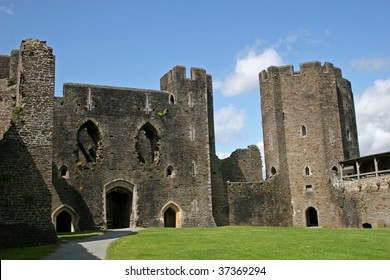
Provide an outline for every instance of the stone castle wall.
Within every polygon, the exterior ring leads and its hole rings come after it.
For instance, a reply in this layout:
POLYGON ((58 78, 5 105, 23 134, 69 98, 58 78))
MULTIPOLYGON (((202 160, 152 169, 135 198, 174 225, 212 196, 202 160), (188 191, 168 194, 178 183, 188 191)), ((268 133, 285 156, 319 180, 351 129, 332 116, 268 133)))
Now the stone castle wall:
POLYGON ((37 40, 27 40, 22 42, 19 56, 17 52, 13 52, 10 59, 10 74, 0 80, 1 99, 0 103, 1 109, 1 124, 3 131, 0 140, 0 153, 1 157, 0 166, 0 247, 12 247, 43 244, 56 242, 56 235, 50 218, 51 210, 51 198, 50 191, 52 187, 52 168, 51 164, 52 150, 53 112, 52 108, 54 91, 54 57, 51 48, 47 47, 45 43, 37 40), (18 62, 14 63, 17 56, 18 62))
MULTIPOLYGON (((302 64, 299 72, 294 72, 293 66, 271 67, 260 73, 261 103, 265 151, 266 180, 262 178, 261 170, 263 165, 259 149, 253 145, 234 151, 229 158, 221 160, 215 154, 212 77, 202 69, 192 67, 188 78, 184 66, 176 66, 160 79, 160 90, 139 89, 69 83, 64 85, 63 97, 54 97, 54 58, 52 50, 45 42, 31 39, 22 42, 20 49, 0 57, 0 233, 1 247, 31 245, 56 242, 55 229, 67 231, 141 226, 146 227, 202 227, 228 225, 305 226, 359 227, 367 223, 378 227, 390 225, 388 175, 376 171, 377 177, 358 180, 343 180, 338 177, 341 161, 359 156, 356 122, 351 85, 331 63, 314 62, 302 64), (315 213, 316 221, 308 222, 315 213)), ((382 154, 373 166, 389 169, 390 165, 382 154)))
POLYGON ((64 84, 64 97, 56 100, 54 115, 55 128, 54 135, 54 169, 56 173, 53 178, 57 190, 53 194, 53 211, 65 205, 79 216, 78 228, 107 227, 107 191, 111 183, 120 181, 124 184, 117 183, 117 188, 124 189, 129 184, 132 207, 130 226, 164 226, 164 212, 169 206, 177 213, 178 227, 215 226, 212 214, 211 186, 210 141, 208 118, 209 97, 212 93, 209 88, 211 81, 203 69, 191 69, 191 78, 186 77, 185 67, 176 67, 161 79, 161 90, 146 90, 75 84, 64 84), (78 139, 78 135, 86 129, 95 130, 96 140, 89 134, 90 139, 78 139), (68 172, 65 179, 61 174, 61 168, 65 168, 68 172), (93 128, 85 126, 86 122, 93 128), (90 153, 89 149, 96 150, 90 153))

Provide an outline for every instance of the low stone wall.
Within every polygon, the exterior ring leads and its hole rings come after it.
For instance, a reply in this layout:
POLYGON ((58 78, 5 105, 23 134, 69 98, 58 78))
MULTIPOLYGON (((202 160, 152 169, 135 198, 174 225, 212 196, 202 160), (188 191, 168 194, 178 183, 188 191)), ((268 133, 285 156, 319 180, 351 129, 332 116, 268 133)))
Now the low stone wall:
POLYGON ((369 224, 373 227, 390 227, 390 174, 386 174, 381 176, 375 177, 375 176, 351 180, 346 180, 342 181, 342 189, 337 191, 339 195, 342 220, 346 226, 356 226, 361 227, 365 224, 369 224))
POLYGON ((240 183, 232 182, 228 182, 229 217, 229 225, 250 225, 273 226, 292 226, 292 220, 290 193, 283 188, 278 183, 278 178, 274 177, 264 181, 251 183, 251 182, 240 183))

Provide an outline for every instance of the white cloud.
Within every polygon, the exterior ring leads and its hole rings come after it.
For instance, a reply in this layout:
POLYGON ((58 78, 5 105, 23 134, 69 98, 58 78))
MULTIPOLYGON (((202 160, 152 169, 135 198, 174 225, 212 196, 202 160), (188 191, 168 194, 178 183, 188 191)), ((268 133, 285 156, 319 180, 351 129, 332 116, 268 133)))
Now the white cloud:
POLYGON ((265 163, 264 144, 263 140, 261 140, 256 144, 260 150, 262 162, 262 173, 264 179, 265 177, 266 172, 265 167, 265 163))
POLYGON ((351 70, 356 70, 361 72, 376 71, 382 70, 390 68, 390 57, 378 57, 374 58, 365 58, 355 59, 351 61, 350 66, 351 70))
POLYGON ((359 135, 359 142, 361 155, 364 155, 383 152, 390 151, 390 78, 386 80, 379 80, 375 81, 374 85, 363 92, 361 96, 356 99, 356 110, 359 135))
POLYGON ((11 16, 15 14, 14 13, 11 7, 0 6, 0 13, 4 13, 11 16))
POLYGON ((237 109, 232 105, 228 105, 230 106, 220 108, 216 111, 214 116, 215 126, 216 139, 217 143, 224 145, 229 144, 232 139, 236 140, 241 138, 242 130, 245 126, 246 122, 246 111, 237 109))
MULTIPOLYGON (((243 94, 253 90, 258 89, 258 73, 271 65, 278 66, 283 64, 283 60, 276 49, 270 48, 265 49, 260 52, 253 48, 249 49, 242 55, 237 58, 234 71, 225 78, 227 79, 215 81, 214 88, 221 91, 224 96, 235 96, 243 94)), ((291 37, 289 40, 293 40, 291 37)))

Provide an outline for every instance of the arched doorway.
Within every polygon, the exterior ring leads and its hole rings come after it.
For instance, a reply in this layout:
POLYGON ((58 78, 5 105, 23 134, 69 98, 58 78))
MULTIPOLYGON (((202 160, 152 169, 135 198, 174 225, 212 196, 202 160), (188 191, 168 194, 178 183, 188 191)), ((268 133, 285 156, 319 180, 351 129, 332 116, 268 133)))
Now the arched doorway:
POLYGON ((106 193, 106 214, 107 228, 111 229, 118 228, 126 228, 130 227, 130 218, 132 210, 132 204, 133 194, 128 190, 124 188, 120 187, 115 187, 106 193))
POLYGON ((168 202, 162 209, 160 213, 161 221, 163 226, 166 227, 180 228, 182 225, 182 213, 181 209, 176 203, 172 202, 168 202))
POLYGON ((73 232, 77 230, 78 229, 78 225, 79 217, 76 212, 71 206, 67 205, 62 205, 55 209, 52 213, 51 218, 57 232, 73 232))
POLYGON ((72 218, 70 214, 67 211, 63 210, 57 215, 56 220, 56 231, 59 232, 71 232, 72 230, 72 218))
POLYGON ((174 211, 170 206, 164 213, 164 226, 167 227, 171 227, 175 228, 176 226, 176 211, 174 211))
POLYGON ((307 227, 317 227, 319 225, 318 222, 318 217, 317 210, 313 207, 309 207, 306 211, 306 219, 307 227))

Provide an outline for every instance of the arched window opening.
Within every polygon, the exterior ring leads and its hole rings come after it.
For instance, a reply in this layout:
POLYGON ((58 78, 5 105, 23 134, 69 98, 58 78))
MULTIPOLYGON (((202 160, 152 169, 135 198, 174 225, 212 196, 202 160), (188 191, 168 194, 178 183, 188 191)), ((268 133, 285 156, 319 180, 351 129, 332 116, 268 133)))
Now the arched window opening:
POLYGON ((307 134, 307 129, 305 125, 304 124, 301 128, 301 134, 302 136, 306 136, 307 134))
POLYGON ((120 228, 126 228, 130 227, 130 220, 132 209, 132 201, 133 193, 124 188, 120 187, 116 187, 108 191, 106 195, 106 214, 107 228, 111 229, 120 228))
POLYGON ((56 220, 56 231, 59 232, 72 232, 72 218, 70 214, 66 211, 64 210, 57 215, 56 220))
POLYGON ((309 207, 306 211, 306 219, 307 227, 316 227, 320 224, 318 224, 318 219, 317 210, 313 207, 309 207))
POLYGON ((174 168, 172 166, 168 166, 166 170, 166 177, 170 178, 174 177, 174 168))
POLYGON ((138 158, 141 163, 145 163, 150 164, 159 162, 159 143, 160 138, 158 136, 157 131, 149 122, 142 126, 138 133, 136 137, 137 138, 136 149, 138 154, 138 158))
POLYGON ((364 228, 372 228, 372 225, 369 223, 363 223, 362 226, 364 228))
POLYGON ((59 174, 60 172, 60 178, 65 179, 69 179, 69 171, 67 167, 68 166, 63 165, 60 169, 59 172, 60 170, 59 174))
POLYGON ((339 169, 335 166, 333 166, 331 170, 334 175, 339 175, 339 169))
POLYGON ((270 172, 271 172, 271 176, 272 176, 276 175, 277 171, 275 167, 273 166, 272 165, 270 172))
POLYGON ((311 172, 310 173, 310 169, 307 165, 305 168, 305 174, 306 176, 310 176, 311 172))
POLYGON ((174 105, 175 103, 175 99, 174 95, 170 95, 170 96, 169 100, 170 104, 174 105))
POLYGON ((78 161, 80 165, 86 162, 96 162, 100 155, 101 151, 101 144, 100 133, 98 128, 93 122, 89 120, 82 125, 78 131, 77 136, 77 144, 79 152, 78 161))
POLYGON ((164 213, 164 225, 165 227, 169 227, 176 228, 176 211, 169 207, 169 209, 168 207, 164 213))

